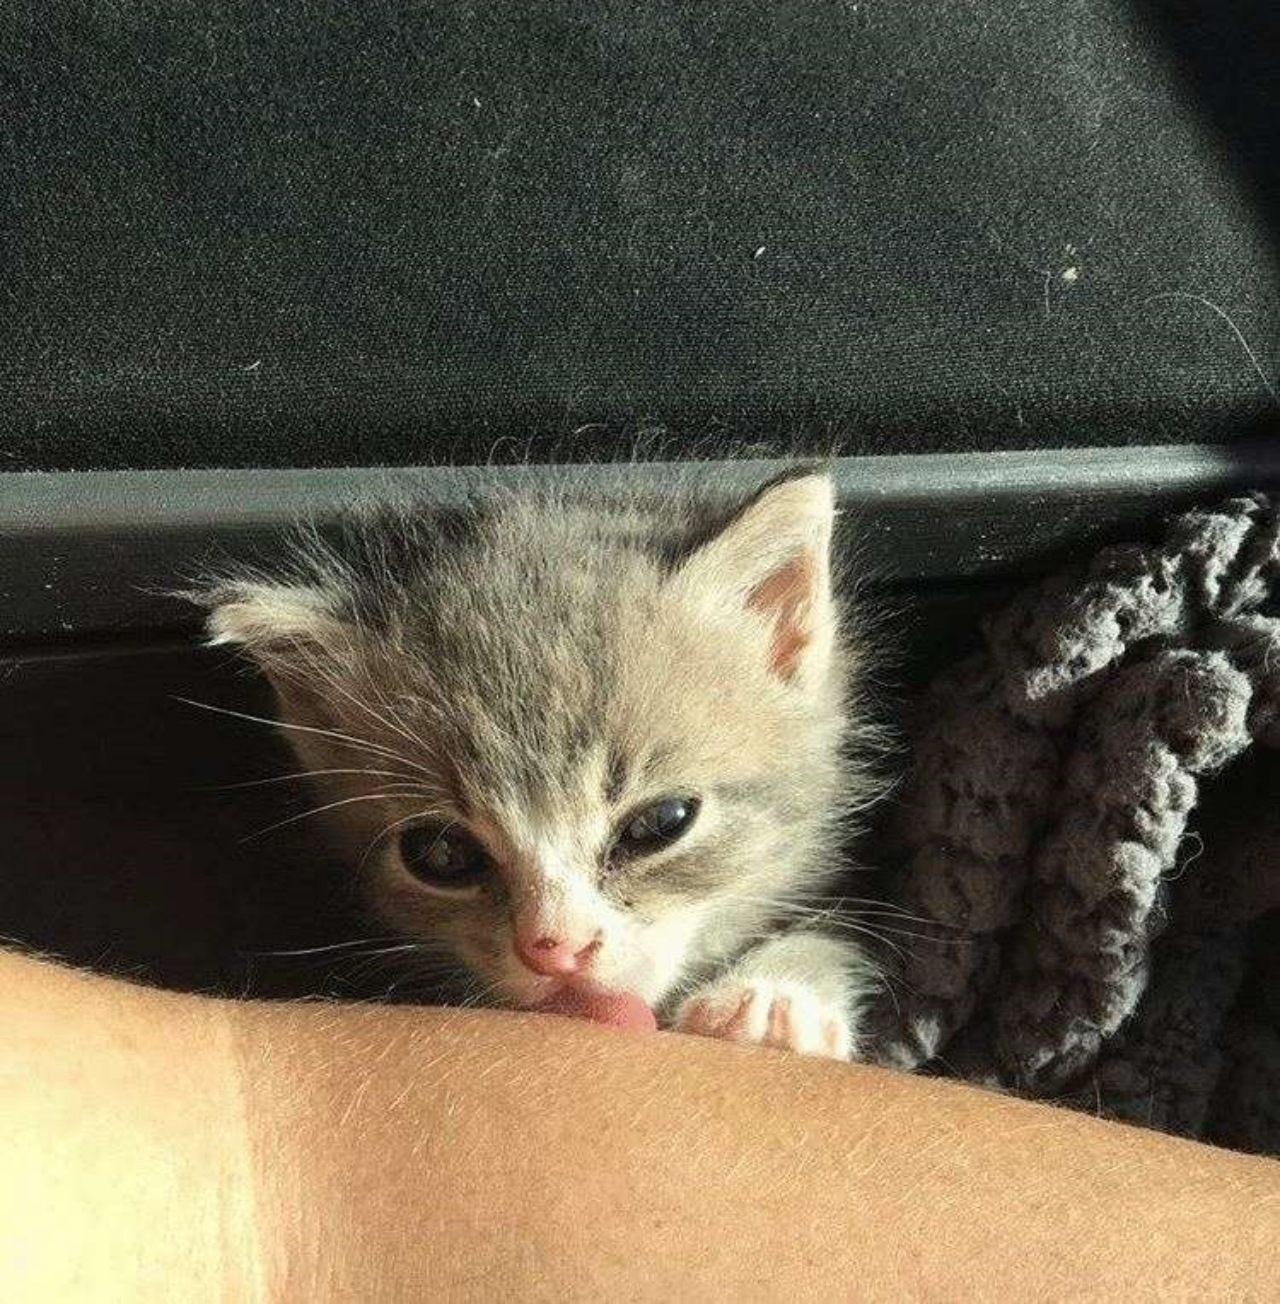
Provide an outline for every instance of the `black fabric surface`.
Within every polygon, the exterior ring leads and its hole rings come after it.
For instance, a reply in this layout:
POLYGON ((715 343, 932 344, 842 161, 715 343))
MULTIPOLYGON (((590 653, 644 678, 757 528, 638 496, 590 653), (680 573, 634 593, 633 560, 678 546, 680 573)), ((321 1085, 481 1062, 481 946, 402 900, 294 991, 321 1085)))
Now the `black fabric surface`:
POLYGON ((637 430, 660 426, 692 448, 733 436, 796 449, 901 451, 1228 439, 1270 418, 1280 337, 1275 240, 1280 199, 1280 22, 1274 2, 1112 0, 898 3, 887 0, 779 0, 766 4, 527 0, 522 5, 398 0, 9 0, 0 18, 0 466, 6 469, 451 461, 625 454, 637 430))

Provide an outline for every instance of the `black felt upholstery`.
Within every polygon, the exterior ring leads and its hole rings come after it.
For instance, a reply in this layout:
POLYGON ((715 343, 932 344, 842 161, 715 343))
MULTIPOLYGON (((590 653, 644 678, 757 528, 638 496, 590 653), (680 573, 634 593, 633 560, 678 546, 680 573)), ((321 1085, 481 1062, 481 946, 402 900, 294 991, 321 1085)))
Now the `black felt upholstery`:
POLYGON ((1280 349, 1276 264, 1280 63, 1273 1, 1137 4, 1135 0, 788 0, 667 4, 628 0, 413 3, 409 0, 9 0, 0 17, 0 463, 5 469, 399 462, 618 453, 638 427, 664 426, 687 442, 727 435, 848 452, 1227 440, 1276 408, 1235 329, 1273 378, 1280 349))

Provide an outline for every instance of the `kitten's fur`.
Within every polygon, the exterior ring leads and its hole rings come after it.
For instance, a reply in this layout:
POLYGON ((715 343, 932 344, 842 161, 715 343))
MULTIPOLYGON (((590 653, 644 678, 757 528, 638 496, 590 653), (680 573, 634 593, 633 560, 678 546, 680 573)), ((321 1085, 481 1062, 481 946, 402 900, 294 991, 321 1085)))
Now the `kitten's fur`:
POLYGON ((581 981, 641 995, 671 1027, 838 1056, 856 1051, 859 1006, 872 981, 871 966, 847 937, 794 926, 796 904, 822 896, 839 871, 849 812, 864 796, 858 742, 860 646, 837 613, 831 578, 832 486, 822 474, 796 473, 735 504, 677 493, 663 501, 606 501, 575 495, 496 490, 462 509, 394 507, 352 518, 337 543, 308 539, 279 573, 226 577, 204 591, 213 642, 240 645, 272 679, 289 743, 316 781, 353 869, 363 872, 373 908, 393 929, 443 946, 498 1003, 532 1007, 567 980, 533 972, 515 952, 514 933, 597 943, 581 981), (398 832, 422 815, 469 831, 495 866, 483 885, 443 896, 408 873, 397 849, 398 832), (631 812, 672 793, 700 799, 698 815, 680 840, 648 857, 609 862, 613 833, 631 812))

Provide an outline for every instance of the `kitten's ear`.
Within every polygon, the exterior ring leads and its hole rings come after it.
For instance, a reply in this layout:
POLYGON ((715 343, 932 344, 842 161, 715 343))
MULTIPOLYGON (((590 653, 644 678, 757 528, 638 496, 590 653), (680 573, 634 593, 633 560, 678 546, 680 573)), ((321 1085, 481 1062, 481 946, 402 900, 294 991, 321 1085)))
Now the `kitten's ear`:
POLYGON ((334 609, 334 597, 318 587, 252 580, 225 582, 190 596, 210 611, 206 623, 210 646, 238 646, 261 662, 274 661, 309 647, 329 646, 341 638, 344 626, 334 609))
POLYGON ((769 665, 780 678, 801 683, 818 681, 829 668, 836 631, 836 617, 831 591, 830 554, 835 512, 834 490, 828 476, 809 474, 769 484, 747 503, 714 537, 700 546, 680 567, 683 579, 703 592, 764 619, 769 628, 769 665))
MULTIPOLYGON (((336 610, 337 596, 314 585, 247 579, 222 581, 183 595, 208 610, 206 628, 209 646, 235 646, 255 661, 273 688, 282 718, 293 723, 319 727, 332 727, 331 712, 322 695, 314 690, 312 669, 323 652, 333 653, 349 646, 349 629, 336 610)), ((300 746, 297 733, 289 733, 289 744, 311 765, 315 758, 300 746)))

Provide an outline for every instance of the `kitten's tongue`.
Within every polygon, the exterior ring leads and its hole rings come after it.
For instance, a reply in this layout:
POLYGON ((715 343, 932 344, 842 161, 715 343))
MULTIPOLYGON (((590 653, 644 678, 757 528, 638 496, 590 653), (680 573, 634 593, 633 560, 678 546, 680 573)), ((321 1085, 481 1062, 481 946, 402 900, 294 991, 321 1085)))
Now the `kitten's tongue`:
POLYGON ((651 1008, 635 994, 626 992, 611 992, 582 987, 566 987, 544 1002, 534 1007, 536 1011, 586 1020, 613 1027, 635 1031, 655 1031, 657 1026, 655 1016, 651 1008))

